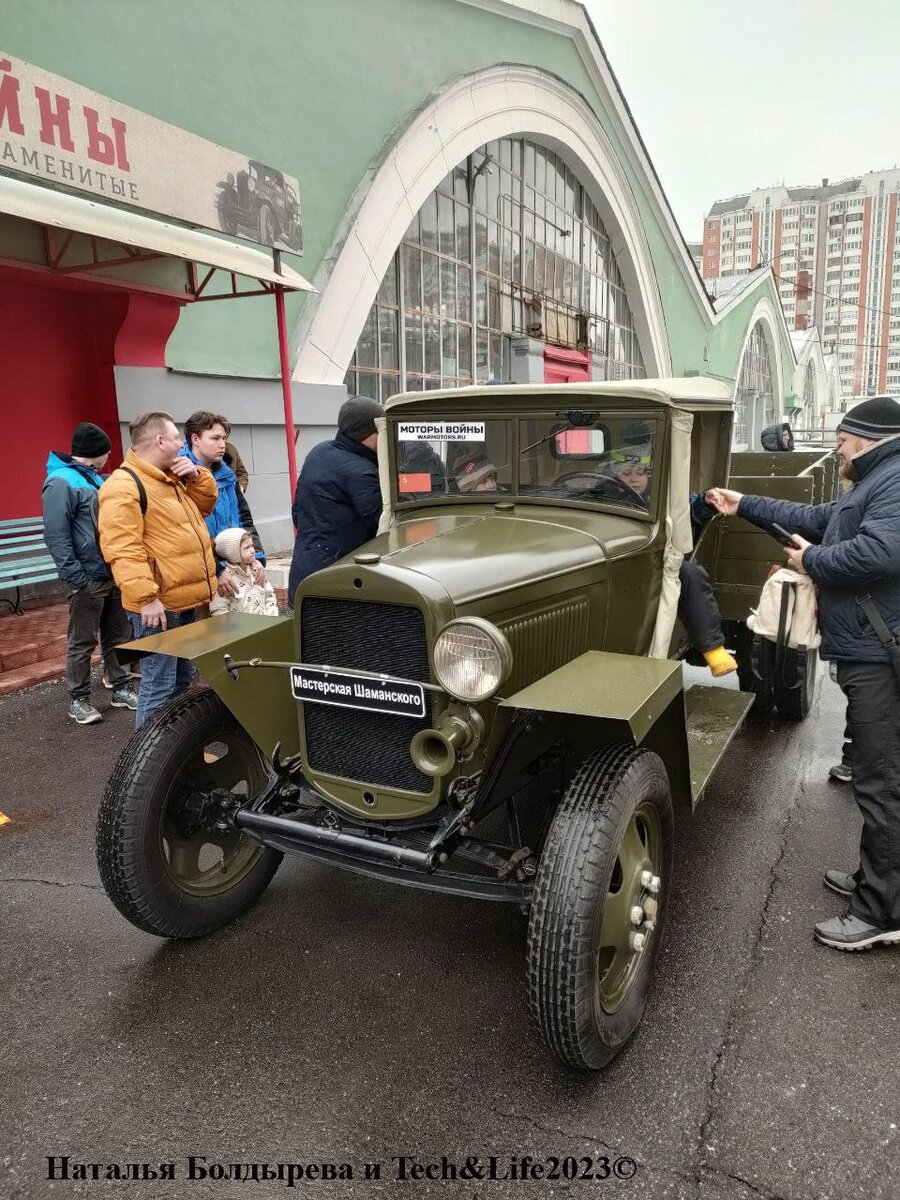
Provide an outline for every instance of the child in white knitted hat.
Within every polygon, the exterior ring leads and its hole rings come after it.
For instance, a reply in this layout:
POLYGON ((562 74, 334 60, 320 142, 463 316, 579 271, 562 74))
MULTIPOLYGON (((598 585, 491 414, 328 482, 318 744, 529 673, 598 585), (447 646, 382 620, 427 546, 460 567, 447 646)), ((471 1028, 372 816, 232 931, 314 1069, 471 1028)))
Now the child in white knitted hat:
POLYGON ((215 538, 215 551, 218 558, 228 564, 222 574, 228 574, 238 589, 236 595, 229 597, 217 594, 209 607, 212 615, 234 612, 278 616, 278 606, 274 590, 267 580, 261 583, 255 582, 251 567, 256 559, 256 553, 250 533, 242 528, 228 528, 220 532, 215 538))

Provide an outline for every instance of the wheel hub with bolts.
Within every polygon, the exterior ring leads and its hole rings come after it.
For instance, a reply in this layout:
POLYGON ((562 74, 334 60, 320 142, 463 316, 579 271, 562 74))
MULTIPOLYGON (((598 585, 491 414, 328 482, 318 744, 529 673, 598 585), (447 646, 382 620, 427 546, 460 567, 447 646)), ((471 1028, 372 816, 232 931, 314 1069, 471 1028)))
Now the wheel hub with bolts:
POLYGON ((650 807, 642 804, 636 810, 623 834, 618 849, 615 868, 603 911, 597 963, 597 986, 600 1005, 607 1012, 615 1012, 625 1000, 636 976, 656 925, 662 881, 657 872, 661 863, 658 823, 650 807))
POLYGON ((646 870, 641 873, 639 882, 643 892, 642 902, 631 907, 631 923, 635 928, 629 933, 629 944, 634 953, 641 953, 646 947, 650 934, 655 927, 658 910, 657 896, 661 885, 661 878, 646 870))

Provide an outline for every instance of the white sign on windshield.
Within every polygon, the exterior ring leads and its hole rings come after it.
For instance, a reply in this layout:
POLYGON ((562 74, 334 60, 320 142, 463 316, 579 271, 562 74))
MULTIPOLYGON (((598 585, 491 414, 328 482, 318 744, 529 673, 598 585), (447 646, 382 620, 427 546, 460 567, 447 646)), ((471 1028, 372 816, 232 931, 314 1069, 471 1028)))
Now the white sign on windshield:
POLYGON ((471 441, 478 442, 485 441, 485 422, 443 421, 441 422, 401 422, 398 426, 398 440, 402 442, 457 442, 471 441))

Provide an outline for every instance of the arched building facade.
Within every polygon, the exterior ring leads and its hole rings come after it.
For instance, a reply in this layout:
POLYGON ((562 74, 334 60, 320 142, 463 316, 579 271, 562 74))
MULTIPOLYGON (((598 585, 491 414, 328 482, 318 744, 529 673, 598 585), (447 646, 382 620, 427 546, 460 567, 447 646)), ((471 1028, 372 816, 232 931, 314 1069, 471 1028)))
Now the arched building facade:
POLYGON ((791 332, 791 340, 797 362, 794 379, 795 404, 792 415, 793 423, 797 430, 812 437, 823 437, 825 433, 823 417, 826 412, 838 406, 829 377, 821 340, 817 328, 811 327, 806 330, 791 332))
MULTIPOLYGON (((739 431, 750 443, 760 421, 798 405, 795 356, 770 269, 758 271, 725 304, 711 302, 599 40, 602 35, 575 0, 527 0, 504 6, 489 0, 353 0, 272 0, 275 17, 257 25, 225 10, 211 28, 173 0, 136 12, 125 30, 114 0, 95 0, 89 19, 64 5, 50 27, 28 8, 18 8, 4 28, 6 51, 219 145, 243 147, 298 179, 303 229, 303 257, 284 250, 283 259, 312 282, 317 292, 286 296, 286 325, 298 456, 331 432, 347 389, 378 395, 493 379, 532 382, 706 374, 735 386, 739 431), (177 90, 160 86, 160 61, 183 83, 177 90)), ((268 549, 287 549, 292 540, 278 350, 270 301, 262 297, 237 304, 185 304, 175 296, 162 318, 142 322, 140 346, 110 325, 106 408, 122 426, 146 408, 164 408, 181 420, 198 407, 225 413, 251 475, 249 498, 268 549)), ((91 420, 91 390, 72 375, 67 413, 91 420)), ((28 513, 37 513, 43 465, 29 460, 28 513)))
POLYGON ((444 178, 414 216, 388 266, 366 319, 344 382, 349 390, 383 400, 397 392, 463 386, 477 382, 507 381, 524 374, 515 358, 524 341, 540 340, 545 379, 622 379, 646 376, 636 324, 605 226, 586 188, 561 155, 531 139, 503 138, 478 148, 444 178))

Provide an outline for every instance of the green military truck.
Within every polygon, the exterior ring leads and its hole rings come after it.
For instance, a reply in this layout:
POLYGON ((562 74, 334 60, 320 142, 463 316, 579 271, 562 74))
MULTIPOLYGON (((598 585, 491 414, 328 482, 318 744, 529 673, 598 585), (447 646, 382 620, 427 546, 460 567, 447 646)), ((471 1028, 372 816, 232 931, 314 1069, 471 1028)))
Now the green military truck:
MULTIPOLYGON (((641 1019, 659 947, 671 881, 674 813, 689 814, 752 705, 797 719, 809 709, 815 675, 813 657, 780 661, 777 686, 752 674, 761 657, 743 625, 771 562, 783 561, 777 542, 740 521, 714 518, 693 547, 687 497, 728 480, 733 407, 728 389, 704 378, 554 386, 473 388, 394 397, 388 404, 378 448, 385 506, 377 538, 302 582, 291 617, 221 616, 130 644, 132 652, 158 651, 193 660, 207 687, 174 700, 136 733, 121 756, 101 802, 97 838, 101 876, 112 901, 132 923, 159 936, 187 938, 209 934, 251 907, 288 851, 392 882, 518 905, 528 917, 526 965, 528 1000, 543 1042, 564 1064, 599 1069, 623 1046, 641 1019), (695 555, 710 571, 748 689, 684 685, 681 659, 691 651, 676 614, 681 555, 695 555), (617 466, 639 459, 650 486, 638 496, 617 466)), ((753 490, 817 500, 829 485, 827 455, 736 456, 731 483, 753 474, 753 490)))

